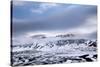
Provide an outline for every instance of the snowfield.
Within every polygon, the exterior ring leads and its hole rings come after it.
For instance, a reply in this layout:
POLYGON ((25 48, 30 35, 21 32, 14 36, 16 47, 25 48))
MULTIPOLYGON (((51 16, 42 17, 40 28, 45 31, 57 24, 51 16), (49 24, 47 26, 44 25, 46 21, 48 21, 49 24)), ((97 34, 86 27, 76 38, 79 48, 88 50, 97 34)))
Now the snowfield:
MULTIPOLYGON (((42 36, 37 38, 31 39, 33 40, 29 43, 12 45, 12 50, 11 55, 12 53, 11 60, 11 65, 13 66, 17 66, 32 65, 39 65, 52 64, 67 63, 85 62, 88 62, 97 61, 97 40, 81 39, 75 38, 59 37, 61 36, 57 37, 59 36, 55 37, 47 37, 43 36, 42 38, 42 36)), ((35 37, 37 37, 36 35, 35 37)))

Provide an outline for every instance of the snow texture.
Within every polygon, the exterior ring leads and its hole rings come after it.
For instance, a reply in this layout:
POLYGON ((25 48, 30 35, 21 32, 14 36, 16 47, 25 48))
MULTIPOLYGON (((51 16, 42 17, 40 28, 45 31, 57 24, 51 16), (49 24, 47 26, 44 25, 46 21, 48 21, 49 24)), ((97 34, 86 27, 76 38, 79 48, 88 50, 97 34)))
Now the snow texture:
POLYGON ((31 42, 27 43, 22 43, 14 45, 12 43, 11 49, 12 47, 11 55, 12 53, 11 61, 11 65, 14 66, 19 66, 34 65, 39 65, 52 64, 67 63, 71 63, 84 62, 88 62, 97 61, 97 40, 84 39, 72 38, 74 35, 71 34, 72 37, 69 36, 71 35, 62 36, 64 35, 58 35, 54 37, 47 37, 43 35, 44 36, 40 35, 32 36, 32 38, 31 42))

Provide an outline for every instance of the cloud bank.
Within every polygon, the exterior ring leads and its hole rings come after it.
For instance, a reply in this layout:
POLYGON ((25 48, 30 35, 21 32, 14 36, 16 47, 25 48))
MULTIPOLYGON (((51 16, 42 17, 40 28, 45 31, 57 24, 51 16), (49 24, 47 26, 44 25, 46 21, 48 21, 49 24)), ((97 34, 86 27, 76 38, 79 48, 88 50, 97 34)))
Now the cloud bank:
POLYGON ((38 33, 42 34, 40 33, 46 33, 46 35, 51 35, 61 33, 75 33, 80 34, 84 36, 88 36, 90 38, 96 38, 97 34, 96 35, 97 31, 97 6, 91 5, 86 5, 72 4, 68 4, 52 3, 37 2, 17 1, 13 1, 13 15, 12 17, 13 29, 12 31, 14 39, 16 37, 21 37, 33 35, 38 33))

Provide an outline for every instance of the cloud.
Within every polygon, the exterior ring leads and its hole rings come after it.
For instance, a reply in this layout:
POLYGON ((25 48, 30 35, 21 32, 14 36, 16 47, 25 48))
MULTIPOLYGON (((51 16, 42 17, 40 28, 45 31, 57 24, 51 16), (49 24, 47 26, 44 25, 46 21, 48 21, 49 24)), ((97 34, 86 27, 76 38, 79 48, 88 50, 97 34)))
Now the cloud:
POLYGON ((41 5, 40 3, 40 8, 41 8, 45 10, 49 8, 55 7, 59 5, 55 3, 42 3, 41 5))
POLYGON ((81 33, 86 34, 91 33, 97 30, 97 17, 96 16, 92 16, 88 18, 85 20, 86 21, 81 23, 85 23, 73 29, 75 30, 79 30, 75 33, 80 33, 83 34, 81 33), (78 32, 78 31, 79 31, 80 32, 78 32))
POLYGON ((14 9, 18 12, 16 13, 21 13, 19 12, 21 9, 22 13, 21 14, 17 15, 20 17, 20 15, 22 15, 23 12, 30 10, 34 12, 30 13, 28 12, 24 13, 25 17, 23 18, 16 18, 16 15, 13 18, 13 33, 14 37, 23 36, 28 34, 29 32, 29 34, 42 33, 42 32, 46 33, 50 35, 51 34, 63 33, 68 32, 76 33, 85 34, 91 34, 96 31, 96 27, 97 21, 96 22, 97 18, 96 20, 97 7, 96 6, 88 5, 77 5, 73 4, 69 5, 62 5, 51 3, 32 3, 36 5, 31 6, 33 5, 28 5, 28 7, 26 7, 26 10, 23 10, 23 7, 16 9, 16 8, 14 9))
POLYGON ((38 13, 41 14, 45 12, 47 10, 51 8, 56 7, 59 5, 55 3, 41 3, 37 9, 34 9, 34 8, 30 10, 34 13, 38 13))
POLYGON ((45 32, 47 31, 40 32, 42 31, 38 32, 28 32, 27 34, 30 36, 34 34, 40 34, 38 33, 45 34, 48 36, 54 36, 58 34, 71 33, 78 35, 82 37, 89 38, 96 37, 96 34, 95 34, 97 30, 97 17, 93 15, 93 16, 88 17, 84 22, 81 23, 84 23, 76 27, 73 27, 68 29, 58 30, 51 31, 47 32, 49 31, 45 32), (93 36, 92 37, 92 35, 93 35, 93 36))
POLYGON ((97 31, 96 31, 91 34, 89 36, 90 39, 97 39, 97 31))
POLYGON ((12 22, 17 23, 24 23, 30 21, 26 19, 20 19, 13 17, 12 20, 12 22))
MULTIPOLYGON (((75 28, 69 29, 68 32, 71 32, 71 33, 76 33, 76 34, 82 35, 83 37, 87 37, 87 38, 90 37, 90 35, 97 31, 97 17, 96 16, 91 16, 91 17, 87 18, 87 20, 85 20, 85 22, 83 22, 84 24, 81 25, 75 28), (87 36, 89 36, 87 37, 87 36)), ((97 36, 96 34, 94 35, 95 38, 97 36)))
POLYGON ((20 1, 14 0, 15 1, 11 1, 13 2, 13 6, 23 6, 27 4, 28 3, 24 1, 20 1))
POLYGON ((41 14, 45 11, 38 9, 32 9, 30 10, 34 13, 38 13, 41 14))
POLYGON ((86 20, 81 22, 83 24, 81 24, 77 26, 75 25, 77 27, 72 27, 67 29, 66 27, 66 29, 61 27, 59 29, 58 26, 56 30, 56 28, 51 28, 53 26, 49 27, 52 29, 49 29, 47 24, 47 27, 45 27, 45 23, 43 24, 44 23, 40 23, 36 24, 38 23, 32 23, 34 24, 30 23, 32 24, 24 23, 24 26, 23 23, 20 23, 20 26, 19 24, 15 24, 12 26, 19 25, 15 27, 17 27, 15 31, 14 31, 18 36, 18 34, 22 36, 23 35, 27 37, 32 35, 35 34, 44 34, 48 36, 54 36, 58 34, 72 33, 78 35, 80 36, 78 37, 91 38, 96 38, 96 36, 98 35, 94 34, 97 30, 97 17, 93 15, 93 16, 88 17, 86 20))

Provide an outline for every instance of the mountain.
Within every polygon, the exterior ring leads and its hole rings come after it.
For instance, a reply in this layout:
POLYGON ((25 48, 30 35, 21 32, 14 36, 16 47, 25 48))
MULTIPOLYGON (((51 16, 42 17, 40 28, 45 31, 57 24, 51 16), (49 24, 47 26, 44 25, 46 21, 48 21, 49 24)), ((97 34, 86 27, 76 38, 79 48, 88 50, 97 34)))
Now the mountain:
POLYGON ((50 51, 48 52, 57 51, 63 51, 70 50, 74 50, 78 48, 78 49, 82 48, 80 49, 84 48, 89 47, 96 47, 96 41, 94 41, 86 39, 79 39, 71 38, 69 37, 73 37, 76 35, 71 34, 67 34, 65 35, 58 35, 55 37, 47 37, 44 35, 37 35, 31 36, 33 40, 31 41, 33 42, 22 44, 16 45, 12 45, 12 46, 14 49, 14 51, 23 50, 31 50, 46 51, 50 51))
POLYGON ((46 38, 46 36, 42 34, 38 34, 40 35, 34 35, 30 37, 34 39, 36 38, 37 39, 46 38))
POLYGON ((76 38, 72 35, 66 34, 62 35, 58 35, 53 37, 47 37, 44 35, 37 35, 31 36, 31 41, 26 41, 26 43, 22 43, 14 45, 12 45, 12 58, 11 56, 12 60, 12 64, 13 66, 28 65, 33 65, 48 64, 52 64, 67 63, 85 62, 88 62, 97 61, 97 40, 93 40, 81 38, 76 38))
POLYGON ((56 37, 63 37, 61 38, 68 37, 74 37, 76 35, 72 34, 65 34, 63 35, 56 35, 56 37))

